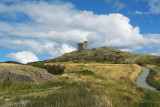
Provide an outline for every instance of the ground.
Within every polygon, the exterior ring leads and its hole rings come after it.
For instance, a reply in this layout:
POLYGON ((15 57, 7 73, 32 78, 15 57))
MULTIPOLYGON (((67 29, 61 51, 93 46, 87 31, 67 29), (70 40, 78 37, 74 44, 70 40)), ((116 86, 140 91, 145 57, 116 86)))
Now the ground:
POLYGON ((3 103, 16 101, 19 102, 23 100, 30 101, 26 106, 49 106, 53 105, 57 107, 68 107, 66 106, 75 107, 88 106, 92 107, 93 106, 102 107, 111 106, 115 107, 141 106, 149 105, 158 106, 160 103, 160 94, 151 91, 137 86, 136 79, 141 72, 141 67, 135 64, 115 64, 93 63, 74 63, 70 62, 64 63, 45 63, 48 64, 59 64, 67 66, 65 72, 63 75, 56 76, 62 81, 56 84, 54 83, 45 83, 40 85, 33 85, 33 87, 27 88, 21 88, 18 90, 13 87, 9 89, 0 92, 1 95, 0 102, 3 103), (52 89, 52 87, 62 87, 59 89, 52 89), (33 93, 35 94, 30 94, 33 93))

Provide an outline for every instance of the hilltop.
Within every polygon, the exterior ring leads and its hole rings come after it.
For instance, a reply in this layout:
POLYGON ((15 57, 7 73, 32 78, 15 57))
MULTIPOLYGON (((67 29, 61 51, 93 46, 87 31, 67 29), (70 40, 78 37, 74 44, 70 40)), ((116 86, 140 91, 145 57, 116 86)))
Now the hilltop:
MULTIPOLYGON (((61 56, 57 58, 43 61, 39 61, 42 63, 46 63, 63 62, 73 62, 77 63, 82 62, 86 63, 87 62, 100 62, 114 64, 131 64, 135 63, 141 65, 151 64, 156 65, 160 65, 160 57, 158 56, 153 55, 137 54, 126 52, 121 51, 110 47, 100 47, 102 48, 97 48, 89 50, 76 51, 69 53, 64 54, 61 56)), ((32 64, 31 62, 30 64, 32 64)))

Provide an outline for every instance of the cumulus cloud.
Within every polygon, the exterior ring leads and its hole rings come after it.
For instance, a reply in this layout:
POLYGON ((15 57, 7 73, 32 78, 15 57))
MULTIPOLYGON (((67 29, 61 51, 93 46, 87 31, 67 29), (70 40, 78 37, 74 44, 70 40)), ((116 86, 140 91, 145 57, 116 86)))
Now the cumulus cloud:
POLYGON ((102 46, 111 46, 118 49, 134 51, 143 48, 144 45, 149 43, 150 41, 142 35, 140 33, 139 27, 134 27, 128 22, 130 22, 129 18, 117 13, 118 14, 107 14, 99 15, 95 14, 91 11, 82 11, 75 9, 74 5, 70 3, 59 3, 61 4, 53 3, 49 4, 49 3, 43 1, 37 2, 28 2, 20 2, 8 5, 1 3, 0 6, 0 15, 7 16, 11 22, 1 21, 1 23, 6 27, 0 27, 0 35, 4 35, 0 37, 0 46, 15 50, 26 51, 31 51, 37 54, 47 54, 48 56, 55 57, 67 52, 75 51, 77 47, 77 43, 87 40, 89 41, 89 47, 94 48, 102 46))
POLYGON ((12 53, 8 54, 7 57, 12 59, 13 60, 23 63, 23 64, 27 64, 29 62, 39 61, 39 60, 36 56, 36 55, 31 52, 27 51, 21 51, 23 52, 12 53))
POLYGON ((143 36, 147 38, 149 42, 148 41, 148 45, 147 43, 144 47, 147 53, 149 53, 153 55, 160 55, 160 47, 159 49, 160 43, 160 34, 144 34, 143 36))
POLYGON ((76 49, 66 44, 63 44, 61 49, 60 50, 61 54, 66 53, 68 53, 76 50, 76 49))
POLYGON ((146 34, 144 35, 147 39, 148 37, 149 43, 148 45, 150 45, 150 47, 159 48, 160 42, 160 34, 146 34))

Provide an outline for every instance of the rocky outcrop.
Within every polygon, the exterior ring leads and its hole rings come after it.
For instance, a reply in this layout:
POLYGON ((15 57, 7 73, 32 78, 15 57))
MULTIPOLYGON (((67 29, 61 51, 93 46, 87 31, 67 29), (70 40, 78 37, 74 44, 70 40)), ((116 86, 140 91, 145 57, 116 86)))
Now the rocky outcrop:
POLYGON ((37 83, 47 81, 51 81, 56 82, 60 81, 57 77, 49 73, 45 70, 40 68, 38 68, 31 66, 27 65, 15 64, 1 63, 0 66, 0 80, 3 80, 8 79, 12 81, 26 82, 37 83))

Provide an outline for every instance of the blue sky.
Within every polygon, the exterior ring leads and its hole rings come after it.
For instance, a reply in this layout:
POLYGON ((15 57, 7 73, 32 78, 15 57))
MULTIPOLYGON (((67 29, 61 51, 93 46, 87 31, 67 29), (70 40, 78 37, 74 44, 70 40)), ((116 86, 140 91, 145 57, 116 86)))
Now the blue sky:
POLYGON ((44 60, 57 57, 65 53, 75 51, 77 48, 77 43, 87 40, 89 41, 89 49, 104 46, 109 46, 125 51, 129 51, 134 53, 147 54, 160 55, 160 27, 159 29, 160 21, 160 0, 0 0, 0 62, 6 61, 10 60, 17 61, 24 63, 41 60, 44 60))

